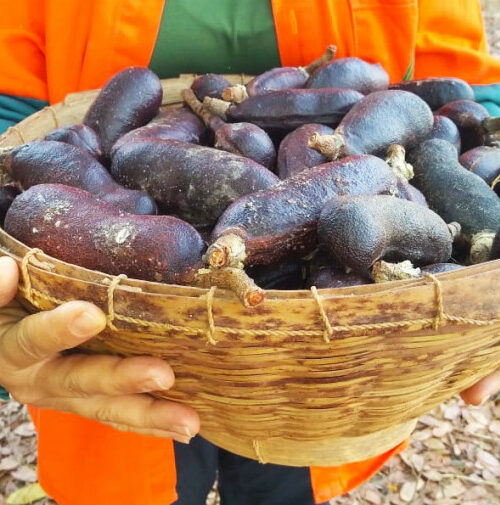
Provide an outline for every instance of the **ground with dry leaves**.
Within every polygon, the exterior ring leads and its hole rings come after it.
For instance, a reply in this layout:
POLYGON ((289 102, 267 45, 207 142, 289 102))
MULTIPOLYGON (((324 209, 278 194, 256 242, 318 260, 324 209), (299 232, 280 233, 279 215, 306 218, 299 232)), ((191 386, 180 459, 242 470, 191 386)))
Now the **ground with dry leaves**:
MULTIPOLYGON (((399 456, 395 457, 369 481, 352 492, 332 501, 331 505, 500 505, 500 398, 493 399, 480 407, 467 407, 457 397, 443 404, 428 415, 422 417, 413 435, 410 447, 399 456)), ((32 425, 28 420, 25 408, 14 402, 0 404, 0 505, 5 505, 6 497, 18 489, 36 482, 36 436, 32 425)), ((491 52, 500 58, 500 0, 482 0, 491 52)), ((34 502, 34 505, 57 505, 52 500, 45 498, 34 502)), ((213 493, 208 502, 217 503, 216 497, 213 493)))

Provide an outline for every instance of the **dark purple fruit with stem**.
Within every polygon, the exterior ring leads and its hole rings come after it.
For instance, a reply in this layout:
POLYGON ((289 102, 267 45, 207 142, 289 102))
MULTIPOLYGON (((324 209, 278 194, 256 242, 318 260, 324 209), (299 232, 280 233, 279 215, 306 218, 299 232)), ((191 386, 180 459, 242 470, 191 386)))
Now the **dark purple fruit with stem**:
POLYGON ((88 152, 70 144, 54 141, 34 141, 17 147, 4 149, 0 156, 0 167, 21 187, 25 190, 38 184, 59 183, 85 190, 124 211, 136 214, 156 214, 156 205, 154 201, 146 192, 127 189, 116 182, 104 167, 88 152))
POLYGON ((311 137, 309 145, 317 150, 330 159, 336 159, 340 157, 355 154, 372 154, 384 157, 390 145, 395 144, 400 145, 407 149, 415 147, 429 136, 433 128, 434 120, 432 112, 427 104, 416 95, 405 91, 387 90, 372 93, 364 97, 354 105, 341 121, 334 134, 329 136, 321 136, 316 134, 311 137))
POLYGON ((176 215, 197 227, 208 227, 214 224, 226 208, 235 200, 243 195, 274 186, 280 181, 271 171, 247 158, 220 150, 174 140, 143 140, 126 144, 115 153, 110 170, 114 178, 127 187, 147 191, 157 202, 164 212, 176 215))
POLYGON ((207 288, 214 286, 232 290, 246 306, 255 306, 264 299, 265 293, 240 269, 222 269, 211 271, 203 268, 202 255, 205 248, 204 242, 194 227, 176 217, 127 214, 83 190, 59 184, 41 184, 31 188, 15 199, 6 216, 5 231, 30 247, 40 248, 47 254, 64 261, 112 275, 124 274, 129 277, 148 281, 197 286, 207 288))
POLYGON ((206 134, 206 128, 203 122, 192 111, 185 107, 164 111, 161 115, 146 125, 133 130, 120 137, 111 149, 111 157, 113 157, 116 151, 126 144, 138 140, 148 139, 175 140, 197 144, 199 144, 206 134))
POLYGON ((228 102, 215 99, 205 98, 204 103, 210 110, 230 122, 251 122, 263 128, 274 128, 286 130, 290 130, 309 123, 319 123, 334 127, 338 125, 347 112, 352 108, 354 104, 363 98, 362 94, 354 90, 330 88, 328 89, 288 89, 250 97, 241 103, 232 105, 228 102))
POLYGON ((291 132, 281 141, 278 153, 278 175, 282 180, 295 175, 305 169, 313 167, 328 161, 328 159, 320 153, 312 148, 308 147, 309 138, 314 134, 327 135, 333 134, 333 130, 327 126, 316 123, 304 125, 291 132))
POLYGON ((83 190, 58 184, 43 184, 32 187, 17 197, 7 214, 5 228, 7 232, 28 246, 40 248, 46 253, 66 262, 114 275, 121 274, 144 280, 182 284, 190 283, 200 267, 204 244, 200 236, 191 225, 171 216, 139 216, 126 213, 83 190))
POLYGON ((480 146, 463 153, 459 158, 459 163, 470 171, 480 177, 493 189, 500 195, 500 149, 496 147, 484 146, 480 146))
POLYGON ((295 88, 304 88, 311 74, 320 66, 324 63, 334 58, 336 53, 336 47, 330 44, 322 56, 305 67, 277 67, 263 73, 250 80, 245 86, 241 85, 229 86, 222 94, 222 98, 227 101, 239 103, 243 101, 249 97, 261 95, 274 91, 295 88))
POLYGON ((316 69, 309 79, 306 86, 308 88, 347 88, 356 90, 364 94, 388 89, 389 83, 389 75, 382 66, 378 63, 371 64, 357 57, 348 57, 339 59, 325 63, 320 67, 316 69))
POLYGON ((81 124, 76 124, 52 130, 45 136, 44 140, 50 140, 68 143, 85 150, 88 152, 99 161, 102 161, 103 155, 100 141, 96 133, 88 126, 81 124))
POLYGON ((439 77, 405 81, 391 85, 390 89, 402 90, 414 93, 424 100, 429 105, 432 110, 436 110, 448 103, 457 100, 474 100, 474 92, 470 85, 466 82, 457 78, 453 78, 439 77))
POLYGON ((459 163, 456 150, 453 145, 446 141, 438 139, 432 139, 424 142, 418 147, 409 153, 409 160, 413 167, 415 174, 412 182, 425 196, 430 208, 436 212, 447 222, 458 222, 462 229, 462 235, 471 243, 470 258, 473 263, 484 261, 488 258, 494 235, 500 224, 500 199, 484 180, 464 167, 459 163))
POLYGON ((409 260, 414 264, 421 265, 446 261, 451 257, 453 238, 448 226, 438 214, 417 204, 388 195, 352 196, 333 199, 324 206, 318 222, 318 236, 321 247, 345 266, 363 274, 368 275, 374 263, 382 259, 394 262, 409 260))
POLYGON ((202 101, 206 96, 221 99, 223 91, 232 85, 223 75, 209 73, 196 77, 193 81, 191 88, 198 100, 202 101))
POLYGON ((461 139, 459 130, 455 123, 449 118, 445 116, 438 115, 434 115, 434 125, 431 133, 429 138, 437 138, 445 140, 449 142, 455 146, 459 154, 461 151, 461 139))
POLYGON ((93 129, 100 139, 104 155, 109 157, 112 146, 117 140, 127 132, 147 124, 157 113, 161 104, 163 92, 160 80, 151 70, 141 67, 129 67, 114 75, 104 86, 84 117, 83 123, 93 129))
POLYGON ((212 244, 207 251, 206 260, 212 267, 270 264, 278 263, 288 259, 301 258, 311 253, 317 247, 316 226, 322 207, 333 198, 345 195, 389 193, 396 193, 397 178, 383 160, 369 155, 359 155, 345 158, 335 162, 323 164, 284 180, 272 188, 244 196, 229 206, 219 220, 212 234, 212 244))
POLYGON ((182 92, 182 97, 196 115, 200 117, 204 122, 214 133, 214 147, 249 158, 262 165, 268 168, 274 167, 276 160, 276 151, 273 142, 267 133, 262 129, 251 123, 226 123, 218 116, 207 110, 203 105, 196 97, 192 90, 187 89, 182 92))
POLYGON ((461 141, 461 152, 465 152, 477 146, 484 145, 487 140, 488 136, 487 132, 483 126, 483 122, 490 117, 489 113, 485 107, 478 103, 472 100, 458 100, 449 103, 440 108, 437 112, 440 115, 445 116, 452 120, 456 125, 460 133, 461 141))

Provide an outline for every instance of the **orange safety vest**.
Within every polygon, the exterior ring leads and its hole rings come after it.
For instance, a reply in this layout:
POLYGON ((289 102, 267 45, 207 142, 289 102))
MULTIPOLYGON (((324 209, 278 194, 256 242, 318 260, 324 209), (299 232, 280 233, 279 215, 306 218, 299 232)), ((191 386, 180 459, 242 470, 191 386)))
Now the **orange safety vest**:
MULTIPOLYGON (((500 62, 488 55, 479 0, 271 0, 282 65, 304 65, 318 56, 329 43, 338 45, 338 56, 355 55, 374 62, 380 62, 388 71, 393 82, 401 80, 413 68, 415 77, 456 76, 473 83, 487 84, 500 81, 500 62)), ((154 48, 164 0, 148 0, 146 9, 143 0, 88 0, 84 2, 67 0, 0 0, 5 15, 0 18, 0 93, 42 99, 55 103, 64 99, 66 93, 101 87, 114 73, 130 65, 148 66, 154 48)), ((29 408, 38 431, 39 457, 39 480, 46 491, 61 505, 88 505, 96 503, 165 505, 176 500, 176 476, 172 442, 119 431, 72 414, 29 408)), ((311 467, 311 480, 316 501, 321 502, 354 488, 372 475, 392 456, 407 446, 406 440, 383 455, 363 461, 336 467, 311 467)))

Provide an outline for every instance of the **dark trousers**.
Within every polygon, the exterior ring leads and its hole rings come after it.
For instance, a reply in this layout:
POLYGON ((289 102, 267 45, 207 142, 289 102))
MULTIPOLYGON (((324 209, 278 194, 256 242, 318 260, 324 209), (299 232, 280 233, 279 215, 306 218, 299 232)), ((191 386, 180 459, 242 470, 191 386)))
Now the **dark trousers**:
POLYGON ((174 505, 205 505, 206 498, 217 476, 218 486, 222 505, 314 505, 314 501, 309 469, 269 464, 261 464, 257 461, 236 455, 217 447, 197 435, 189 445, 174 443, 177 474, 177 487, 178 499, 174 505))

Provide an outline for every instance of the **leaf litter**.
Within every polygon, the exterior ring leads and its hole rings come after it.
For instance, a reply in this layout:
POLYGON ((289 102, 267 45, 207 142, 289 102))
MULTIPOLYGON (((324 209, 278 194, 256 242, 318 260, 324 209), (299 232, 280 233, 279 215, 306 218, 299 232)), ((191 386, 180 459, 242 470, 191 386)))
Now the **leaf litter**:
MULTIPOLYGON (((401 454, 393 458, 371 479, 351 492, 330 501, 332 505, 500 505, 500 394, 496 397, 478 407, 468 406, 458 397, 452 398, 421 418, 412 436, 410 446, 401 454)), ((26 408, 14 402, 0 404, 0 505, 9 504, 9 498, 20 505, 31 503, 35 505, 58 505, 48 497, 40 498, 40 491, 36 486, 36 434, 27 414, 26 408), (34 497, 37 501, 24 501, 34 497)), ((207 500, 207 505, 218 505, 219 498, 214 487, 207 500)))

